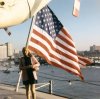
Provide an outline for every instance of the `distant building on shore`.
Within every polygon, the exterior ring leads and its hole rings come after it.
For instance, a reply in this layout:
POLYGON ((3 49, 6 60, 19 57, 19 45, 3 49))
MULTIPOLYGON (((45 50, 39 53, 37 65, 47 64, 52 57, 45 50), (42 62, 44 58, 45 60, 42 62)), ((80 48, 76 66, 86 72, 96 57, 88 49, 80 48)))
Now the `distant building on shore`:
POLYGON ((90 52, 95 52, 96 51, 100 52, 100 46, 92 45, 94 46, 90 46, 90 52))
POLYGON ((6 44, 1 44, 0 47, 0 60, 6 59, 13 56, 14 51, 13 46, 11 43, 4 43, 6 44))
POLYGON ((94 46, 90 46, 90 50, 88 51, 77 51, 79 55, 81 55, 87 57, 100 57, 100 46, 92 45, 94 46))

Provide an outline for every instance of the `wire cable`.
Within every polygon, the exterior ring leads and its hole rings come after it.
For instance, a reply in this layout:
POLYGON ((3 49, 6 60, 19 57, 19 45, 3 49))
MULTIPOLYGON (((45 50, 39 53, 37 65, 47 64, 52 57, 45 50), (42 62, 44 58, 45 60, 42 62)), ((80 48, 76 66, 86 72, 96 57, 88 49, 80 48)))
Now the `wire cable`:
POLYGON ((30 5, 28 0, 27 1, 27 2, 29 10, 29 18, 31 18, 31 10, 30 5))

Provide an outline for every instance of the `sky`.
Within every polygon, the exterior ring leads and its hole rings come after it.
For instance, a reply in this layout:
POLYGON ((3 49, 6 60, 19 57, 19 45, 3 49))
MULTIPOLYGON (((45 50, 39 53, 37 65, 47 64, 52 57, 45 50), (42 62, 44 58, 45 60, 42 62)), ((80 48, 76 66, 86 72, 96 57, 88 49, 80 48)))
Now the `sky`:
MULTIPOLYGON (((100 13, 100 0, 79 0, 81 1, 79 17, 74 17, 72 14, 73 7, 74 1, 75 0, 53 0, 48 4, 58 18, 62 23, 67 30, 68 28, 69 33, 72 37, 74 42, 75 42, 76 49, 80 51, 89 50, 90 46, 95 45, 100 46, 100 13)), ((12 33, 12 35, 10 36, 7 35, 5 31, 1 29, 0 32, 0 44, 4 44, 4 43, 8 42, 12 43, 15 49, 21 50, 22 47, 26 45, 26 43, 28 35, 31 22, 31 18, 23 23, 15 26, 10 27, 9 29, 12 33)))

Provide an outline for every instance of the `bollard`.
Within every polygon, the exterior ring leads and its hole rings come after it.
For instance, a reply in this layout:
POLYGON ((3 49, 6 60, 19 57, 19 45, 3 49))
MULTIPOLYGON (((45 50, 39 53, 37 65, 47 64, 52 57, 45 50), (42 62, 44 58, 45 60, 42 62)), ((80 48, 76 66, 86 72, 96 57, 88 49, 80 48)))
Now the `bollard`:
POLYGON ((52 94, 53 92, 53 81, 52 80, 48 82, 50 83, 49 86, 49 93, 52 94))

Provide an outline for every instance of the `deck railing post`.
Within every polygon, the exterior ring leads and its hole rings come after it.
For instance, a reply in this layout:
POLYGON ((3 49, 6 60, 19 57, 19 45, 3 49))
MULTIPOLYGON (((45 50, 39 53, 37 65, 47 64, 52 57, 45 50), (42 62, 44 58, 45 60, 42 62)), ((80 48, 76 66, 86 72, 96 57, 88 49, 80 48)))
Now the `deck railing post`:
POLYGON ((18 80, 15 91, 18 92, 18 90, 21 78, 22 75, 22 71, 20 71, 18 80))
POLYGON ((51 80, 48 82, 50 83, 49 86, 49 93, 52 94, 53 92, 53 81, 51 80))

